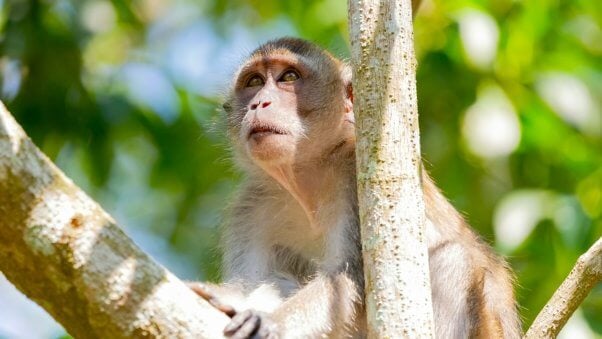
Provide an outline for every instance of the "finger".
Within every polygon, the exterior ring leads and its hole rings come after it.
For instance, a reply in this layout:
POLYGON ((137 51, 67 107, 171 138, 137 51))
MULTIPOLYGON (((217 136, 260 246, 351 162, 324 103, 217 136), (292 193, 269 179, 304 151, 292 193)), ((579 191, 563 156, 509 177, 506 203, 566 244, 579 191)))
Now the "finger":
POLYGON ((221 303, 219 300, 214 298, 214 299, 207 300, 214 306, 214 307, 227 315, 228 317, 233 318, 237 313, 235 309, 231 306, 226 304, 221 303))
POLYGON ((276 325, 270 318, 262 317, 261 322, 256 334, 253 337, 253 339, 276 339, 280 336, 278 336, 278 331, 276 327, 276 325))
POLYGON ((206 285, 203 284, 198 282, 190 282, 186 285, 191 289, 198 295, 203 298, 207 300, 216 298, 215 297, 215 296, 206 285))
POLYGON ((250 318, 248 318, 246 322, 242 324, 242 325, 231 338, 234 339, 244 339, 251 338, 256 331, 257 331, 261 324, 261 319, 257 314, 252 314, 250 318))
POLYGON ((262 319, 262 322, 257 332, 253 338, 256 339, 276 339, 277 337, 276 333, 274 332, 270 326, 264 326, 267 325, 263 322, 266 319, 262 319))
POLYGON ((191 283, 187 283, 187 286, 192 289, 195 293, 210 303, 214 307, 224 313, 231 318, 236 314, 236 310, 232 306, 222 303, 216 295, 212 292, 210 288, 203 284, 198 282, 193 282, 191 283))
POLYGON ((250 310, 246 310, 240 313, 239 313, 233 317, 231 321, 224 329, 224 334, 228 336, 231 336, 236 333, 237 330, 252 316, 252 312, 250 310))

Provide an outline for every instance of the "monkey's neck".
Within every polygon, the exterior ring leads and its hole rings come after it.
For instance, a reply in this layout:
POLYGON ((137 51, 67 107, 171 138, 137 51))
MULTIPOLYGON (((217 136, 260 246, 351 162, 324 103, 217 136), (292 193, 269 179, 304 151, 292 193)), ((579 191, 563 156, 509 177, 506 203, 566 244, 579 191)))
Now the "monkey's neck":
POLYGON ((356 195, 349 194, 349 190, 355 190, 355 168, 354 155, 351 157, 346 157, 335 162, 319 162, 301 165, 278 165, 263 169, 297 201, 307 216, 311 228, 316 230, 325 226, 328 218, 334 213, 337 205, 346 209, 350 202, 342 200, 356 195))

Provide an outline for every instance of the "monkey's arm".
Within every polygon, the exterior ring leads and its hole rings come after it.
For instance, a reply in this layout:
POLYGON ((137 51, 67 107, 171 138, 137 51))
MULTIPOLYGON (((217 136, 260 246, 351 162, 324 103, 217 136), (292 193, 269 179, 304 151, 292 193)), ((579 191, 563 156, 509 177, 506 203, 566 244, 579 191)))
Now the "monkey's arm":
POLYGON ((315 337, 326 335, 333 337, 343 337, 350 332, 354 332, 358 315, 361 311, 361 292, 355 282, 345 273, 330 274, 319 275, 297 293, 288 299, 272 313, 272 318, 278 325, 281 332, 287 337, 315 337))
POLYGON ((233 318, 232 322, 224 331, 233 336, 246 337, 257 331, 260 338, 268 337, 272 334, 279 334, 288 337, 315 337, 325 335, 337 337, 344 337, 356 330, 361 309, 361 291, 346 273, 318 275, 303 288, 276 307, 266 307, 266 304, 275 304, 267 300, 274 300, 274 284, 263 284, 253 291, 248 297, 244 298, 240 289, 233 286, 220 286, 189 281, 188 285, 200 296, 207 300, 223 312, 233 318), (271 313, 270 308, 275 309, 271 313))
MULTIPOLYGON (((293 338, 334 337, 348 337, 357 331, 362 325, 358 323, 356 319, 362 319, 358 314, 363 311, 359 287, 344 273, 317 276, 303 288, 286 300, 270 314, 259 311, 252 304, 250 309, 237 313, 223 332, 233 338, 271 338, 278 337, 293 338)), ((257 293, 262 287, 252 293, 256 294, 257 300, 260 304, 261 293, 257 293)))

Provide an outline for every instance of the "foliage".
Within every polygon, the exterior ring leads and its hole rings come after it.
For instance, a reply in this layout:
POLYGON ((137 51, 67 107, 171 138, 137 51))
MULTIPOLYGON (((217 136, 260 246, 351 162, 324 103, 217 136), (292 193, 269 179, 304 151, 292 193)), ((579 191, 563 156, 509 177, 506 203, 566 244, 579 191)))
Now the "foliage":
MULTIPOLYGON (((292 1, 142 0, 134 1, 0 0, 0 96, 36 143, 74 179, 128 227, 128 233, 147 250, 185 278, 218 279, 219 254, 214 250, 220 214, 238 179, 232 168, 221 126, 220 99, 236 63, 261 41, 288 33, 313 40, 342 57, 348 56, 346 2, 331 0, 292 1)), ((417 75, 423 151, 427 167, 449 198, 486 240, 508 256, 518 280, 517 291, 525 323, 529 324, 584 250, 602 235, 602 2, 596 0, 544 1, 425 0, 415 20, 415 40, 419 66, 417 75)), ((582 312, 592 331, 602 335, 602 288, 597 288, 583 304, 582 312)))

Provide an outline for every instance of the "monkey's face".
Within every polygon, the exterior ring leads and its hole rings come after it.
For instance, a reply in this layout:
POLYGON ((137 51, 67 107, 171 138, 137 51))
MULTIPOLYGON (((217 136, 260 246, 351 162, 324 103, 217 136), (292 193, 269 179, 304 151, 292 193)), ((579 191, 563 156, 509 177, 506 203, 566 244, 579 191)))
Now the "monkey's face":
POLYGON ((354 138, 352 104, 347 92, 346 82, 350 83, 350 79, 344 79, 342 63, 323 52, 310 55, 299 55, 284 48, 254 54, 241 69, 235 83, 229 117, 231 133, 235 146, 245 153, 252 161, 262 166, 269 165, 297 164, 318 159, 345 143, 353 143, 354 138))

